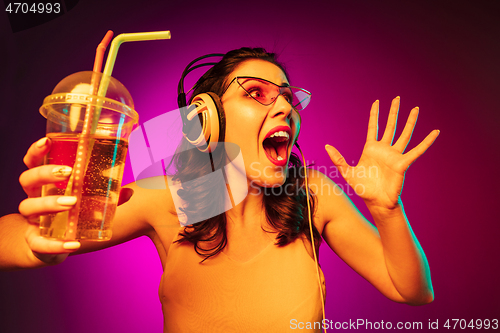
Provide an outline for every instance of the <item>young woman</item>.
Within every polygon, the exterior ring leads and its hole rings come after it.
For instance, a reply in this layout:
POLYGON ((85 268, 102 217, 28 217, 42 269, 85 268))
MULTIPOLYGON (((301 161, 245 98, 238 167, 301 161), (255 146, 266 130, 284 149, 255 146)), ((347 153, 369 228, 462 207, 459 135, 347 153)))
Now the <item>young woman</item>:
MULTIPOLYGON (((365 202, 376 224, 376 229, 363 217, 345 194, 326 175, 311 169, 306 170, 310 198, 308 207, 303 164, 290 152, 300 129, 300 111, 307 103, 305 94, 298 103, 293 94, 302 90, 290 87, 286 73, 274 56, 261 49, 245 48, 229 52, 197 82, 192 96, 207 92, 217 94, 221 103, 221 145, 212 152, 213 169, 228 164, 223 142, 238 145, 243 157, 248 195, 236 206, 219 215, 202 219, 218 200, 209 184, 190 185, 184 180, 205 175, 213 170, 211 165, 199 165, 206 153, 191 148, 176 157, 177 174, 164 178, 165 183, 176 181, 186 185, 178 191, 148 190, 131 183, 122 189, 121 200, 113 225, 113 239, 108 242, 66 242, 45 239, 39 236, 37 220, 40 215, 71 209, 76 199, 72 197, 40 197, 40 186, 69 177, 63 166, 40 165, 51 146, 50 140, 43 138, 31 146, 24 160, 28 168, 19 179, 29 197, 18 206, 21 214, 3 217, 0 224, 0 265, 6 269, 29 268, 62 262, 71 253, 83 253, 118 244, 143 235, 149 236, 156 246, 164 269, 160 290, 165 322, 165 332, 280 332, 290 330, 291 320, 298 322, 321 322, 324 285, 320 294, 312 244, 319 245, 321 238, 350 266, 386 296, 394 301, 417 305, 432 302, 433 292, 427 260, 406 218, 400 196, 406 170, 437 138, 439 131, 432 131, 417 147, 404 154, 418 116, 418 107, 412 110, 401 136, 393 143, 400 98, 392 100, 388 122, 382 138, 378 140, 378 100, 372 104, 365 148, 357 166, 349 166, 338 151, 330 146, 325 147, 333 163, 357 192, 365 202), (181 198, 185 226, 180 224, 174 201, 181 198), (309 223, 309 210, 312 214, 312 241, 309 223), (275 191, 279 186, 287 191, 275 191)), ((191 144, 185 141, 180 146, 186 148, 191 144)))

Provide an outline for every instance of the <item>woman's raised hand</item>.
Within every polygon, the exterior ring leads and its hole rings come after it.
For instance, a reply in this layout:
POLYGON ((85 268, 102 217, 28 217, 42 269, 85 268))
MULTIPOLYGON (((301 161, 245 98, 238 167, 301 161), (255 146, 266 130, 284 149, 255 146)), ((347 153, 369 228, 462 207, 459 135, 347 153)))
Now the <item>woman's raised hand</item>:
POLYGON ((360 160, 356 166, 350 166, 336 148, 327 145, 326 149, 333 163, 339 170, 344 178, 360 197, 369 205, 387 209, 393 209, 398 205, 403 186, 405 173, 409 166, 431 146, 439 134, 439 130, 434 130, 418 145, 406 153, 404 152, 411 138, 417 119, 419 110, 417 106, 412 109, 402 133, 393 145, 400 102, 400 98, 396 97, 392 102, 386 128, 381 140, 378 140, 378 128, 379 100, 374 102, 371 109, 368 128, 367 139, 360 160))

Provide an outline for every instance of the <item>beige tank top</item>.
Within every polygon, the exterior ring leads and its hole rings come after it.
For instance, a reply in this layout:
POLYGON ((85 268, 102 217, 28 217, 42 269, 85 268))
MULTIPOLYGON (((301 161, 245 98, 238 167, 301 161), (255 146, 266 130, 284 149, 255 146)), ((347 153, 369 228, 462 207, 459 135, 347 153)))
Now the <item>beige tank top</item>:
MULTIPOLYGON (((223 253, 199 263, 204 259, 195 252, 192 244, 188 242, 171 244, 160 285, 159 293, 164 315, 164 332, 236 332, 240 333, 249 332, 288 332, 299 323, 321 322, 322 318, 321 298, 317 281, 316 264, 307 251, 301 237, 282 248, 271 243, 255 257, 243 263, 233 260, 223 253)), ((319 270, 323 294, 326 294, 323 272, 319 270)))

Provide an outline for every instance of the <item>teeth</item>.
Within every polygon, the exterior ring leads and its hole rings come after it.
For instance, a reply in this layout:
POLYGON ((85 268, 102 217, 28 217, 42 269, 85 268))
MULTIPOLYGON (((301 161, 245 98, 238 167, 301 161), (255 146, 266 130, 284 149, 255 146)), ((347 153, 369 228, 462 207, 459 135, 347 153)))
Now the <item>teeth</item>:
MULTIPOLYGON (((287 142, 285 141, 289 140, 289 134, 285 131, 279 131, 275 132, 267 138, 277 138, 276 141, 282 143, 287 142)), ((283 161, 284 159, 284 157, 278 155, 278 153, 276 150, 276 156, 277 154, 276 160, 279 161, 283 161)))
POLYGON ((284 138, 289 139, 289 134, 285 131, 280 131, 273 133, 270 137, 270 138, 275 137, 286 137, 284 138))

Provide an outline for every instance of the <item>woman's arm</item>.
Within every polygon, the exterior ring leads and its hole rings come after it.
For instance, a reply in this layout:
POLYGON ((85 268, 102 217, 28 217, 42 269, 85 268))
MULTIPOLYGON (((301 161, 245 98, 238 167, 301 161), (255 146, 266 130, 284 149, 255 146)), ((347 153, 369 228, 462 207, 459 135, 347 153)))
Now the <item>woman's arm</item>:
POLYGON ((425 255, 412 230, 404 212, 403 205, 400 197, 406 170, 434 142, 440 131, 433 131, 416 147, 407 153, 403 154, 410 139, 418 114, 418 108, 413 109, 400 138, 392 145, 399 107, 399 98, 395 98, 392 103, 387 127, 381 140, 377 142, 378 114, 378 101, 373 104, 370 117, 367 141, 358 165, 354 167, 348 165, 345 160, 335 148, 327 146, 327 150, 333 162, 353 189, 365 202, 378 228, 373 227, 359 212, 343 192, 325 176, 317 172, 311 172, 311 185, 317 189, 319 207, 316 221, 327 243, 342 259, 390 299, 415 305, 430 303, 433 299, 433 292, 429 268, 425 255))
MULTIPOLYGON (((117 208, 112 229, 112 240, 103 242, 81 241, 83 242, 50 240, 39 236, 39 215, 71 209, 74 203, 62 204, 58 201, 59 196, 40 197, 40 190, 42 185, 59 181, 66 176, 52 171, 59 166, 51 165, 41 165, 44 156, 50 149, 50 140, 43 139, 31 146, 24 160, 29 169, 21 175, 20 182, 29 197, 22 201, 19 207, 20 214, 13 214, 5 216, 0 219, 0 270, 12 270, 39 267, 59 263, 65 260, 70 253, 83 253, 98 250, 118 244, 143 235, 155 238, 155 229, 160 225, 179 225, 176 218, 169 190, 150 190, 141 188, 134 184, 127 185, 120 194, 120 201, 125 202, 117 208)), ((167 231, 165 238, 169 236, 168 230, 175 230, 174 228, 162 228, 167 231)))
MULTIPOLYGON (((123 188, 133 190, 133 194, 127 202, 117 207, 115 216, 112 225, 112 238, 108 241, 94 241, 66 242, 44 238, 39 235, 39 227, 37 223, 32 221, 20 214, 11 214, 0 218, 0 270, 6 271, 41 267, 61 263, 69 254, 80 254, 95 251, 114 246, 144 235, 150 237, 157 247, 162 247, 162 243, 170 244, 179 227, 179 223, 175 213, 175 209, 168 189, 160 190, 144 189, 132 183, 123 188)), ((165 254, 161 252, 161 257, 165 254)))
POLYGON ((405 216, 401 215, 402 211, 396 212, 392 218, 382 214, 372 212, 377 228, 364 218, 345 193, 326 176, 315 170, 308 170, 310 187, 317 197, 318 208, 315 214, 314 220, 325 241, 340 258, 387 297, 394 301, 417 305, 429 303, 433 300, 433 292, 428 263, 424 254, 405 216))

